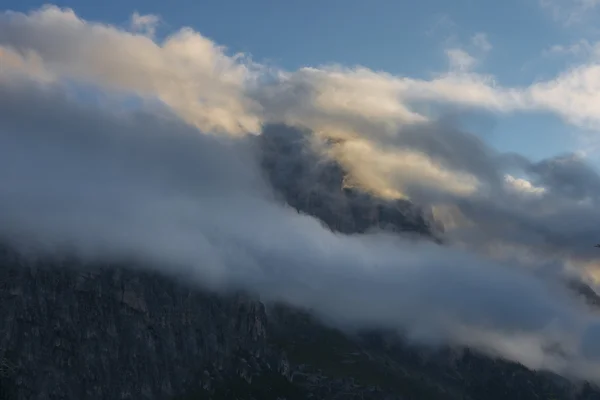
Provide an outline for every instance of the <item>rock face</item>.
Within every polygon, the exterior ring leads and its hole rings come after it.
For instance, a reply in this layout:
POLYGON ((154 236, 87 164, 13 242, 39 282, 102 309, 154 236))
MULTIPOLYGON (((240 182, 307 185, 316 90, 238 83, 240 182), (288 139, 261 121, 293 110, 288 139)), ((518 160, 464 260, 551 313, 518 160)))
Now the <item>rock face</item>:
POLYGON ((263 305, 240 296, 222 298, 187 289, 162 277, 116 268, 84 272, 51 263, 23 267, 15 257, 10 257, 5 253, 0 263, 0 357, 4 362, 2 388, 6 399, 167 399, 203 385, 208 387, 232 371, 260 370, 260 365, 252 365, 253 360, 266 361, 266 317, 263 305), (240 354, 246 354, 246 365, 240 354))
POLYGON ((0 394, 2 400, 161 399, 199 400, 204 399, 275 400, 325 399, 450 400, 561 399, 600 400, 600 392, 588 385, 576 385, 550 374, 533 372, 518 364, 488 358, 464 349, 429 350, 407 346, 396 336, 369 332, 349 336, 321 324, 307 313, 275 305, 266 306, 243 295, 222 296, 189 289, 164 277, 112 266, 83 272, 58 263, 45 262, 27 265, 6 251, 0 258, 0 394))
POLYGON ((350 377, 327 378, 317 370, 309 373, 301 366, 290 367, 283 344, 268 332, 283 320, 273 319, 271 326, 264 304, 240 294, 224 296, 189 289, 165 277, 114 266, 76 266, 58 262, 27 263, 10 251, 4 250, 0 256, 0 400, 157 399, 246 399, 250 400, 326 398, 348 390, 352 398, 379 399, 383 390, 359 383, 350 377), (292 373, 300 382, 294 384, 292 373), (304 383, 300 376, 309 376, 304 383))

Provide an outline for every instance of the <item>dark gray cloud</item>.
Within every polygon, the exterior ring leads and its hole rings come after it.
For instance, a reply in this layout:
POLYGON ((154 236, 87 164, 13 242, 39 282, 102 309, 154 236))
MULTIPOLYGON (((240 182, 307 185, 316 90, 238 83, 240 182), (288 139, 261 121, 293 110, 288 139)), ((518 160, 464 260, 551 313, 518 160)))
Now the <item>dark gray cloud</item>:
POLYGON ((489 184, 498 184, 504 179, 499 168, 502 161, 499 154, 488 146, 481 139, 474 135, 459 129, 455 121, 443 118, 438 121, 409 125, 404 128, 396 135, 392 137, 380 137, 379 141, 383 147, 394 146, 419 151, 440 162, 444 168, 468 172, 480 178, 489 184))
MULTIPOLYGON (((501 153, 490 147, 477 136, 458 129, 456 124, 444 119, 437 122, 414 125, 402 129, 392 137, 374 137, 373 141, 389 152, 406 149, 427 155, 432 162, 447 170, 467 173, 477 179, 479 186, 474 192, 465 194, 449 191, 443 186, 436 186, 426 180, 414 180, 401 188, 403 192, 420 205, 433 207, 450 206, 461 214, 468 222, 447 230, 447 239, 480 251, 503 245, 521 248, 536 258, 538 262, 555 267, 569 260, 589 263, 600 262, 600 253, 593 247, 600 239, 600 174, 582 158, 574 154, 566 154, 539 161, 533 162, 518 154, 501 153), (527 180, 516 184, 534 185, 533 187, 517 186, 506 180, 507 175, 527 180)), ((410 176, 414 171, 396 171, 410 176)), ((510 252, 504 251, 506 259, 511 257, 510 252)))

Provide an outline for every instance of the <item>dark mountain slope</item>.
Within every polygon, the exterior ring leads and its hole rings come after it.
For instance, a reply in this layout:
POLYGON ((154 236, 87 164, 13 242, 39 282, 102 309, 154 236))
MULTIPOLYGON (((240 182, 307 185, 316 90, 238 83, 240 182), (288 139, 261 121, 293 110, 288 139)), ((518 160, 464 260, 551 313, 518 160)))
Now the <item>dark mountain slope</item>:
MULTIPOLYGON (((269 311, 269 324, 270 340, 285 350, 293 372, 292 379, 297 383, 317 382, 343 378, 380 388, 381 392, 407 399, 499 400, 512 399, 600 399, 600 390, 586 383, 573 383, 552 373, 530 370, 520 364, 488 357, 468 349, 449 348, 431 349, 408 345, 396 335, 372 332, 350 335, 325 327, 308 314, 277 306, 275 311, 269 311)), ((323 391, 323 398, 327 398, 323 391)))
POLYGON ((262 305, 241 296, 219 297, 188 289, 161 277, 117 267, 78 266, 72 269, 62 263, 49 261, 28 265, 5 251, 0 260, 0 357, 4 366, 2 386, 6 399, 165 399, 185 392, 199 385, 208 370, 207 382, 222 379, 231 371, 260 370, 261 366, 245 363, 238 354, 243 353, 266 362, 266 316, 262 305))
POLYGON ((375 333, 348 335, 322 325, 309 314, 282 306, 265 306, 243 295, 222 296, 189 289, 164 277, 113 266, 87 270, 67 268, 63 263, 47 261, 30 265, 5 252, 0 259, 0 358, 2 362, 0 389, 5 399, 251 399, 255 400, 296 399, 471 399, 475 400, 516 399, 600 399, 600 392, 573 384, 550 374, 531 371, 517 364, 488 358, 467 350, 443 349, 435 351, 406 345, 397 337, 375 333))

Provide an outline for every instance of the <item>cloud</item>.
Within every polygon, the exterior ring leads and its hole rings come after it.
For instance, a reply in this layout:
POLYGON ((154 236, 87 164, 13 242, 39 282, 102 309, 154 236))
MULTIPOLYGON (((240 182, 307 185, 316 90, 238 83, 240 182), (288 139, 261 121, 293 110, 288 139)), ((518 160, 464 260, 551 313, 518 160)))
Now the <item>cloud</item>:
POLYGON ((559 115, 572 124, 594 130, 599 130, 600 118, 596 112, 600 104, 600 96, 598 90, 600 86, 600 64, 593 62, 575 67, 546 82, 539 82, 529 87, 528 94, 532 102, 539 108, 551 111, 559 115))
POLYGON ((543 194, 546 192, 546 188, 534 186, 531 182, 525 179, 520 178, 516 178, 510 175, 506 175, 505 180, 509 190, 513 190, 518 193, 521 193, 525 195, 533 195, 538 196, 543 194))
POLYGON ((123 91, 130 91, 144 97, 157 98, 174 109, 192 123, 205 130, 236 132, 257 131, 260 123, 248 110, 252 110, 251 101, 243 96, 243 87, 251 77, 251 68, 224 53, 224 49, 188 28, 184 28, 157 44, 148 37, 120 30, 111 26, 83 21, 71 10, 47 6, 27 15, 8 12, 0 16, 0 45, 18 52, 34 52, 44 61, 45 68, 58 76, 82 80, 123 91))
POLYGON ((43 61, 39 55, 34 52, 26 52, 22 54, 11 49, 0 47, 0 74, 5 75, 20 75, 24 73, 35 77, 40 80, 51 81, 56 78, 44 68, 43 61))
POLYGON ((597 60, 600 53, 600 44, 596 43, 592 43, 585 39, 583 39, 575 43, 568 45, 555 45, 544 51, 542 55, 549 56, 563 56, 582 57, 589 60, 597 60))
POLYGON ((490 51, 493 47, 491 44, 488 39, 487 34, 480 32, 474 35, 471 39, 471 43, 477 48, 482 51, 486 52, 490 51))
POLYGON ((446 54, 449 60, 451 70, 467 71, 473 68, 476 64, 477 60, 465 51, 461 49, 455 48, 450 49, 446 50, 446 54))
POLYGON ((451 71, 424 81, 360 68, 327 65, 290 71, 253 63, 248 56, 227 54, 224 48, 186 27, 158 43, 148 36, 81 19, 72 11, 49 6, 28 14, 6 12, 0 16, 0 57, 10 67, 0 71, 0 236, 24 249, 52 252, 69 250, 88 260, 132 258, 145 265, 213 289, 243 288, 271 300, 314 309, 327 321, 348 326, 378 326, 404 330, 416 340, 469 345, 538 367, 595 379, 600 376, 589 335, 596 331, 597 319, 569 297, 555 282, 573 264, 592 270, 600 263, 592 243, 600 236, 599 219, 600 177, 580 156, 563 155, 535 162, 517 154, 503 154, 430 109, 447 106, 490 110, 499 113, 551 111, 580 126, 598 127, 597 65, 589 63, 528 87, 502 87, 493 77, 466 71, 451 71), (345 236, 334 234, 313 218, 299 214, 281 203, 258 169, 253 136, 274 123, 286 123, 292 132, 300 127, 312 133, 317 144, 335 138, 335 144, 321 147, 323 157, 332 157, 347 169, 355 183, 381 195, 406 197, 429 209, 446 225, 446 247, 379 234, 345 236), (90 85, 106 99, 98 105, 77 96, 78 85, 90 85), (569 357, 549 353, 543 349, 557 342, 569 357), (142 101, 132 104, 122 99, 123 94, 142 101))
POLYGON ((339 66, 328 66, 288 71, 256 64, 243 54, 227 54, 226 49, 188 28, 182 28, 161 42, 107 25, 82 20, 71 10, 48 6, 27 14, 5 12, 0 19, 0 46, 20 54, 34 53, 43 63, 46 72, 55 76, 79 80, 161 101, 169 106, 189 122, 205 131, 230 133, 259 132, 261 123, 271 119, 289 119, 293 123, 307 116, 319 129, 351 119, 365 127, 375 124, 378 130, 394 131, 398 125, 428 119, 422 102, 489 110, 502 113, 537 111, 555 113, 569 122, 587 129, 600 129, 600 118, 595 111, 600 98, 599 91, 581 89, 596 86, 597 65, 591 62, 565 72, 550 80, 538 82, 526 87, 503 87, 491 76, 469 72, 474 63, 472 56, 459 49, 448 50, 455 69, 428 80, 400 77, 359 67, 352 69, 339 66))
POLYGON ((131 26, 134 31, 138 31, 143 33, 151 37, 155 36, 156 27, 161 21, 160 17, 156 15, 150 14, 141 15, 137 12, 134 12, 131 17, 131 26))
MULTIPOLYGON (((147 101, 156 99, 185 121, 206 132, 239 135, 250 132, 259 133, 263 124, 277 122, 306 127, 320 137, 344 139, 331 152, 350 172, 358 184, 388 196, 406 196, 441 208, 439 201, 458 202, 460 197, 469 197, 467 204, 483 194, 485 199, 501 194, 512 201, 512 194, 502 192, 506 185, 504 176, 516 168, 525 180, 532 182, 541 179, 534 169, 526 170, 529 161, 504 166, 507 156, 498 154, 473 138, 452 128, 452 121, 435 122, 437 117, 426 110, 431 106, 444 105, 491 110, 498 113, 550 111, 577 125, 593 128, 598 126, 598 90, 593 90, 597 82, 597 65, 586 64, 563 73, 552 80, 539 82, 524 88, 508 88, 498 85, 492 76, 456 71, 425 80, 396 76, 363 68, 332 66, 285 71, 252 63, 247 57, 227 54, 223 48, 186 27, 158 43, 149 38, 103 24, 83 21, 72 11, 49 6, 27 14, 5 12, 0 18, 0 42, 4 64, 15 66, 3 70, 4 74, 26 73, 46 81, 74 81, 93 85, 111 93, 133 94, 147 101)), ((551 195, 544 193, 543 202, 551 195)))
POLYGON ((542 7, 550 12, 553 18, 568 27, 585 22, 589 18, 591 13, 600 5, 600 1, 596 0, 540 0, 540 4, 542 7))
POLYGON ((437 34, 441 32, 446 33, 449 31, 454 31, 457 26, 456 22, 447 14, 439 14, 434 16, 431 22, 429 27, 426 31, 427 36, 432 36, 437 34))
POLYGON ((0 88, 0 236, 24 249, 51 252, 68 250, 89 261, 131 259, 155 269, 214 290, 243 289, 259 294, 265 301, 280 301, 313 309, 328 322, 350 326, 377 326, 403 330, 416 341, 441 341, 475 346, 486 351, 508 354, 535 367, 545 367, 564 372, 578 371, 589 364, 577 347, 591 344, 580 340, 596 320, 563 293, 531 274, 460 250, 424 242, 412 243, 381 234, 348 236, 334 234, 312 218, 297 213, 277 202, 258 170, 252 147, 247 139, 205 135, 173 116, 152 115, 141 111, 118 112, 116 107, 100 108, 78 104, 65 95, 60 86, 42 86, 32 81, 2 81, 0 88), (572 354, 576 361, 536 357, 548 340, 556 340, 572 354), (529 350, 516 352, 524 339, 529 350))

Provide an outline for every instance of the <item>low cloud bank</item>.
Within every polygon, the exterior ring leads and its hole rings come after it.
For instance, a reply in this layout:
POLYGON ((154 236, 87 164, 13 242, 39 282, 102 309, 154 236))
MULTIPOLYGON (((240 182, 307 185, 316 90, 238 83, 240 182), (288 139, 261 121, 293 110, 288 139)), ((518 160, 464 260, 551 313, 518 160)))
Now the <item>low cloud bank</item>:
POLYGON ((0 233, 2 238, 31 251, 71 251, 88 260, 136 259, 165 273, 194 279, 201 286, 213 289, 246 289, 266 299, 312 308, 329 322, 357 326, 376 326, 404 330, 416 340, 464 344, 502 353, 534 366, 554 368, 584 368, 590 373, 585 354, 579 351, 593 344, 584 340, 598 322, 564 293, 529 272, 505 266, 458 249, 423 242, 409 243, 390 235, 379 234, 347 236, 334 234, 313 218, 298 213, 280 203, 262 178, 250 141, 200 134, 192 127, 171 116, 159 116, 138 111, 122 112, 111 108, 77 104, 58 89, 23 81, 13 81, 0 84, 0 233), (573 359, 566 360, 543 352, 549 342, 558 342, 573 359))
POLYGON ((266 299, 314 309, 325 321, 346 326, 400 329, 419 342, 467 345, 539 368, 600 381, 599 345, 594 341, 600 320, 568 295, 555 279, 569 268, 593 273, 598 257, 591 246, 600 235, 599 220, 600 176, 579 157, 565 155, 535 163, 517 154, 500 154, 476 137, 448 123, 418 114, 406 104, 395 101, 399 93, 430 93, 431 87, 368 72, 306 69, 292 74, 226 56, 217 45, 187 29, 158 44, 150 37, 83 21, 72 12, 49 7, 28 15, 5 13, 0 18, 0 54, 8 67, 0 72, 0 238, 25 251, 41 254, 70 252, 90 261, 131 260, 213 290, 245 289, 266 299), (411 241, 389 234, 342 235, 333 233, 314 218, 299 213, 282 203, 260 171, 254 138, 267 124, 280 122, 311 130, 317 144, 336 138, 333 144, 320 149, 347 169, 353 182, 383 197, 405 196, 432 211, 446 226, 446 247, 425 240, 411 241), (81 95, 82 83, 94 85, 93 91, 107 96, 100 101, 81 95))

